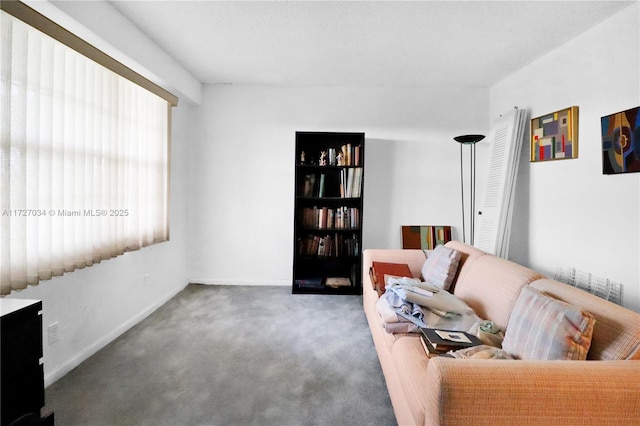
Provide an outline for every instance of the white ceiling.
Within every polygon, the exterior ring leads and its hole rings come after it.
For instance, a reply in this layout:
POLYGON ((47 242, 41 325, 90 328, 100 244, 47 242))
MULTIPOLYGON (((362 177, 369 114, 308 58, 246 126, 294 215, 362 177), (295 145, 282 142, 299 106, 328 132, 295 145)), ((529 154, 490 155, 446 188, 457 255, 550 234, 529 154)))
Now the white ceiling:
POLYGON ((275 2, 216 1, 111 1, 112 5, 203 83, 214 83, 322 86, 448 86, 488 87, 634 2, 630 1, 415 1, 411 2, 337 1, 275 2))

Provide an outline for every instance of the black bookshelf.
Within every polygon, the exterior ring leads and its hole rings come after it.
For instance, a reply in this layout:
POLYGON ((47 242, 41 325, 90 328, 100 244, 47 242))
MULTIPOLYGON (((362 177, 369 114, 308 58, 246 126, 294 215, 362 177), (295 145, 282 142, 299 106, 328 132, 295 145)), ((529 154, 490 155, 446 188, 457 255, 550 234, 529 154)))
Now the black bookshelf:
POLYGON ((297 294, 303 293, 324 294, 362 294, 362 235, 365 133, 325 132, 296 132, 295 153, 294 253, 292 293, 297 294))

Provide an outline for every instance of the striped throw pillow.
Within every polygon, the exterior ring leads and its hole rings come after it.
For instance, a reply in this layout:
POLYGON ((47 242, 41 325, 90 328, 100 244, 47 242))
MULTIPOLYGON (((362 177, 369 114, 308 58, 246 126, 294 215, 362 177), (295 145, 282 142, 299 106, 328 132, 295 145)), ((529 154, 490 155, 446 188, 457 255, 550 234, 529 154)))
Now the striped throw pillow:
POLYGON ((457 250, 449 248, 443 245, 438 245, 427 258, 421 270, 423 280, 445 290, 449 289, 456 275, 461 255, 457 250))
POLYGON ((502 347, 506 352, 518 359, 533 360, 585 360, 590 346, 595 319, 591 314, 578 307, 553 298, 530 286, 526 286, 522 290, 517 300, 509 320, 502 347))

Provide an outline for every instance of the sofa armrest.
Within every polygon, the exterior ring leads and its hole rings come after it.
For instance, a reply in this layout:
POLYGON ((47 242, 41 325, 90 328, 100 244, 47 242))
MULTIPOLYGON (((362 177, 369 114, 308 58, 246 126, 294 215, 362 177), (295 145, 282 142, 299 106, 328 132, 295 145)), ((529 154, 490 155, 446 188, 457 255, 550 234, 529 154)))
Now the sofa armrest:
POLYGON ((432 358, 427 365, 428 392, 425 425, 500 425, 529 424, 550 425, 588 424, 627 425, 637 423, 640 410, 640 361, 532 361, 510 360, 465 360, 442 358, 432 358))
POLYGON ((362 271, 363 281, 363 286, 372 286, 369 274, 369 269, 374 261, 382 262, 408 264, 409 267, 414 277, 420 277, 422 267, 426 259, 425 251, 419 249, 368 249, 363 251, 363 267, 362 271))

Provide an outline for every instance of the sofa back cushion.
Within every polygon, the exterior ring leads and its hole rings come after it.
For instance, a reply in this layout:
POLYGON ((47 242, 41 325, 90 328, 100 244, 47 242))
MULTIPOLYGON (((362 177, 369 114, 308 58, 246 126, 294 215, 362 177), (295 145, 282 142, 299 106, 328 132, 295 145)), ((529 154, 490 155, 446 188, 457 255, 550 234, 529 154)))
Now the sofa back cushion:
POLYGON ((506 330, 509 318, 521 289, 535 280, 542 278, 541 274, 515 263, 489 254, 485 254, 476 258, 464 265, 465 269, 459 276, 456 282, 454 294, 464 300, 476 313, 481 318, 493 321, 502 330, 506 330))
POLYGON ((555 298, 579 307, 592 314, 596 319, 590 349, 587 355, 587 359, 594 360, 613 360, 640 359, 640 314, 629 310, 600 298, 587 292, 551 279, 542 279, 533 282, 532 286, 555 298))
POLYGON ((455 286, 458 280, 463 279, 474 260, 486 254, 485 252, 481 250, 458 241, 453 240, 446 243, 445 246, 452 249, 456 250, 460 255, 457 272, 452 284, 451 284, 448 291, 455 293, 455 286))

